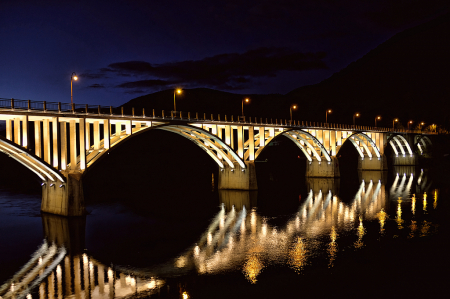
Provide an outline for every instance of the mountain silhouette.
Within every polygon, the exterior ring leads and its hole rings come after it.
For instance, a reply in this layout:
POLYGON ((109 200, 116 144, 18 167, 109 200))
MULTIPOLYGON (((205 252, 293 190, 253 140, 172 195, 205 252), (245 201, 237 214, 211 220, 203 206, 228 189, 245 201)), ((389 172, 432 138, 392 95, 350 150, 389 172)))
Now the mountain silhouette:
MULTIPOLYGON (((253 117, 289 119, 289 106, 295 102, 300 108, 292 114, 294 119, 321 122, 325 122, 325 110, 330 109, 334 110, 327 120, 332 123, 351 123, 354 112, 361 112, 361 117, 357 120, 357 124, 373 126, 375 117, 381 114, 382 120, 378 122, 378 126, 391 127, 393 118, 398 118, 405 127, 408 120, 414 120, 416 125, 420 122, 448 124, 450 120, 448 111, 450 107, 448 103, 450 98, 449 72, 450 68, 450 30, 449 13, 430 21, 397 34, 342 70, 336 73, 329 78, 317 84, 298 88, 284 95, 278 94, 237 94, 204 88, 188 89, 176 97, 177 111, 190 112, 193 118, 198 111, 200 119, 205 112, 208 119, 211 114, 230 117, 242 114, 242 100, 247 97, 251 99, 251 103, 244 106, 244 115, 253 117)), ((123 105, 127 111, 134 107, 137 115, 144 107, 148 116, 154 108, 156 115, 161 115, 161 110, 165 110, 166 116, 173 108, 173 90, 166 90, 135 98, 123 105)))

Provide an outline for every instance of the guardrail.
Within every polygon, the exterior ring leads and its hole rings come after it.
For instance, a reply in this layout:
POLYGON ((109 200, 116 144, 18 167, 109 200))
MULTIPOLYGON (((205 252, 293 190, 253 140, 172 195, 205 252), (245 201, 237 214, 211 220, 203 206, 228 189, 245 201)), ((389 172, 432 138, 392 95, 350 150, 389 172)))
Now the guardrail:
POLYGON ((168 120, 169 119, 176 120, 217 122, 224 123, 239 123, 253 125, 270 125, 308 128, 329 129, 354 130, 365 131, 403 133, 417 133, 438 134, 435 132, 420 130, 412 130, 354 125, 327 123, 302 121, 294 120, 292 121, 284 119, 275 119, 275 123, 271 117, 270 124, 268 118, 258 118, 254 117, 252 123, 252 117, 237 116, 235 120, 233 114, 228 121, 226 114, 222 121, 219 113, 215 119, 213 113, 209 119, 205 112, 202 119, 196 111, 195 116, 191 118, 190 111, 183 115, 183 111, 171 111, 167 117, 162 109, 162 115, 158 117, 155 113, 155 109, 152 109, 151 116, 147 116, 143 107, 139 114, 135 114, 135 109, 131 107, 131 114, 124 114, 124 107, 119 107, 81 104, 69 103, 37 101, 0 98, 0 110, 36 112, 47 113, 65 113, 80 114, 100 116, 114 116, 143 118, 168 120))

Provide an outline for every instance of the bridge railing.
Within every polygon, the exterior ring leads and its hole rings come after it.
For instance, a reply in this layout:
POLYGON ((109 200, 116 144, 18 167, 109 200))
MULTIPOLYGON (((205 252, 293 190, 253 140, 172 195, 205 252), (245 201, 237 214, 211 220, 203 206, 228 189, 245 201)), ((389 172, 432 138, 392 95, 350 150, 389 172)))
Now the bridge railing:
POLYGON ((24 100, 0 98, 0 109, 39 112, 51 112, 81 114, 86 114, 129 117, 145 118, 167 120, 166 119, 204 122, 229 123, 235 123, 253 125, 259 124, 264 125, 302 128, 333 129, 363 131, 388 132, 399 133, 417 133, 438 134, 435 132, 420 130, 413 130, 366 126, 342 124, 326 123, 306 121, 279 119, 267 118, 262 118, 231 115, 228 119, 224 114, 222 119, 220 114, 215 115, 203 113, 203 114, 178 111, 171 111, 167 114, 163 109, 160 116, 155 113, 155 108, 150 111, 140 110, 135 115, 135 109, 131 107, 131 114, 124 114, 124 107, 119 107, 81 104, 24 100))

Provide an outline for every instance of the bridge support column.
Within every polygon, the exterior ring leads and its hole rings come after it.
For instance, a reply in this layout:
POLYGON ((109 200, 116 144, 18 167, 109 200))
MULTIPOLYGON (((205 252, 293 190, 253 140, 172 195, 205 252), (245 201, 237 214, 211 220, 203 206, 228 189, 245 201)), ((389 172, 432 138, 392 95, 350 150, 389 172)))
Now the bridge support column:
POLYGON ((308 177, 309 178, 306 178, 307 187, 307 191, 312 190, 314 194, 318 194, 321 190, 322 192, 323 193, 328 193, 330 190, 333 195, 339 195, 340 183, 340 178, 332 178, 308 177))
POLYGON ((42 221, 45 237, 50 244, 53 243, 59 247, 63 246, 73 255, 83 252, 85 245, 85 233, 86 217, 70 217, 70 218, 61 216, 44 213, 42 213, 42 221))
POLYGON ((218 184, 218 190, 258 190, 255 166, 254 161, 245 162, 247 168, 243 169, 236 161, 234 164, 234 170, 226 164, 224 169, 219 171, 218 184))
POLYGON ((331 157, 332 160, 330 162, 326 161, 322 161, 320 162, 316 160, 314 160, 311 162, 307 162, 306 173, 306 177, 340 177, 339 165, 338 160, 336 157, 331 157))
POLYGON ((378 159, 376 156, 371 159, 367 157, 358 160, 358 170, 376 170, 378 171, 387 170, 387 159, 385 155, 380 155, 382 156, 378 159))
POLYGON ((68 174, 66 183, 46 181, 42 187, 42 198, 41 211, 44 212, 64 216, 80 216, 85 215, 85 210, 83 189, 82 178, 82 174, 68 174))
POLYGON ((414 155, 412 157, 408 154, 406 154, 405 157, 404 157, 400 155, 398 157, 394 156, 393 159, 393 165, 417 165, 418 163, 418 156, 414 155))

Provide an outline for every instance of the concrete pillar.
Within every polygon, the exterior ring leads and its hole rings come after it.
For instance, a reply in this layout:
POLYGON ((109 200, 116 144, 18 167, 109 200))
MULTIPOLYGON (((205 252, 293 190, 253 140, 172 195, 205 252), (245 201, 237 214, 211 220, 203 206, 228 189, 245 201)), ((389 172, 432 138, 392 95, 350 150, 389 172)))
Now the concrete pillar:
POLYGON ((249 149, 248 147, 249 153, 249 159, 250 161, 254 161, 255 159, 255 152, 254 135, 254 128, 253 126, 249 126, 249 130, 248 128, 249 134, 249 145, 248 143, 249 149))
POLYGON ((340 178, 335 178, 313 177, 307 177, 306 180, 307 191, 312 190, 314 194, 319 194, 320 190, 324 194, 329 192, 330 190, 333 195, 339 195, 340 182, 340 178))
POLYGON ((235 210, 238 211, 242 210, 244 206, 248 212, 252 208, 257 206, 257 197, 258 191, 256 190, 251 191, 243 190, 218 190, 219 198, 220 203, 224 204, 225 209, 227 212, 231 210, 234 205, 235 210))
POLYGON ((231 169, 227 164, 223 170, 219 171, 218 186, 219 190, 258 190, 257 182, 255 166, 254 161, 247 161, 245 162, 247 169, 242 169, 240 165, 236 162, 234 162, 234 169, 231 169))
POLYGON ((68 158, 67 147, 67 133, 66 122, 62 121, 64 122, 60 122, 60 146, 61 166, 61 170, 66 170, 68 161, 67 158, 68 158))
POLYGON ((116 122, 115 129, 115 133, 116 137, 119 136, 120 136, 122 129, 122 124, 120 122, 116 122))
POLYGON ((21 145, 21 129, 20 131, 21 123, 20 118, 15 118, 14 121, 14 143, 21 145))
POLYGON ((411 157, 408 152, 404 157, 400 155, 397 157, 394 156, 393 159, 393 165, 403 166, 412 165, 417 165, 419 164, 417 155, 414 155, 411 157))
POLYGON ((6 138, 11 141, 12 141, 13 135, 13 130, 12 132, 13 128, 12 121, 11 119, 7 119, 6 122, 6 138))
POLYGON ((231 127, 230 125, 226 125, 225 128, 225 143, 230 146, 231 146, 231 127))
POLYGON ((50 123, 49 119, 44 119, 43 124, 43 141, 44 149, 43 154, 44 152, 44 161, 48 163, 49 164, 51 164, 51 160, 50 149, 51 145, 50 144, 50 123))
POLYGON ((29 146, 29 142, 28 125, 28 115, 22 117, 22 145, 24 148, 28 148, 29 146))
POLYGON ((80 144, 80 170, 82 170, 86 169, 86 153, 85 146, 86 148, 85 141, 86 123, 84 118, 83 118, 79 120, 79 132, 80 138, 79 136, 80 144))
POLYGON ((86 122, 86 150, 88 151, 90 148, 91 141, 89 140, 91 139, 90 136, 90 130, 91 132, 90 127, 91 127, 89 122, 86 122))
POLYGON ((41 158, 42 158, 41 145, 41 126, 40 121, 34 121, 34 127, 35 145, 35 155, 41 158))
POLYGON ((382 155, 379 159, 376 156, 371 159, 368 157, 364 157, 364 159, 358 157, 358 170, 375 170, 380 171, 387 170, 387 160, 386 156, 382 155))
POLYGON ((94 141, 94 150, 99 150, 100 148, 100 125, 99 121, 94 121, 93 129, 94 141))
POLYGON ((67 217, 46 213, 42 213, 41 217, 43 225, 45 238, 50 244, 55 243, 59 247, 63 246, 73 255, 78 254, 83 252, 85 248, 85 235, 86 217, 67 217))
POLYGON ((238 133, 238 150, 237 152, 239 157, 242 159, 244 158, 244 134, 242 125, 237 127, 238 133))
POLYGON ((48 179, 42 187, 42 198, 41 211, 44 212, 64 216, 80 216, 85 215, 84 195, 83 191, 82 176, 80 173, 74 173, 72 174, 67 174, 67 180, 65 183, 48 181, 48 179))
POLYGON ((110 123, 109 119, 105 119, 104 122, 104 147, 105 149, 109 149, 110 147, 110 135, 111 137, 110 130, 110 123))
POLYGON ((75 120, 71 120, 70 123, 70 137, 69 135, 70 141, 69 145, 70 147, 70 169, 72 170, 76 170, 77 164, 77 149, 76 126, 76 122, 75 120))
POLYGON ((265 127, 260 127, 259 130, 260 137, 259 141, 259 145, 260 147, 264 147, 265 145, 265 127))
POLYGON ((52 166, 57 169, 58 169, 59 165, 59 149, 58 145, 59 141, 59 119, 58 117, 54 117, 52 120, 52 127, 53 153, 52 166))
POLYGON ((329 162, 325 160, 324 159, 320 162, 316 160, 310 161, 312 162, 307 161, 306 173, 306 177, 340 177, 339 164, 338 160, 337 158, 332 156, 331 159, 333 159, 329 162))

